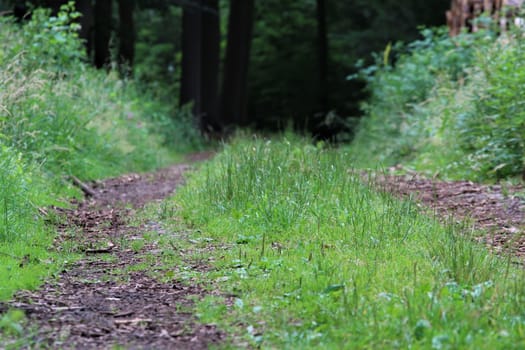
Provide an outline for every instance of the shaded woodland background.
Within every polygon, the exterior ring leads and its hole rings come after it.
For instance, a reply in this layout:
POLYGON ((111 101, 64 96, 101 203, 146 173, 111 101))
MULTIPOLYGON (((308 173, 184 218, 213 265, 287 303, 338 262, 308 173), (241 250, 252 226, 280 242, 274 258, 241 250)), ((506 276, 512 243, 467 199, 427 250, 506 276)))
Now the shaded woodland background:
MULTIPOLYGON (((373 53, 382 51, 399 41, 408 42, 418 38, 418 27, 443 25, 450 2, 443 0, 420 1, 370 0, 341 1, 327 0, 129 0, 105 1, 77 0, 74 5, 82 15, 78 20, 81 27, 79 34, 85 41, 87 59, 99 68, 118 67, 122 75, 138 80, 145 89, 152 91, 159 97, 181 106, 190 104, 196 121, 203 132, 213 136, 221 135, 238 126, 273 131, 291 127, 298 131, 311 133, 318 138, 347 140, 352 136, 352 121, 361 114, 359 104, 366 97, 365 82, 347 77, 355 74, 359 65, 374 63, 373 53)), ((65 0, 36 0, 32 1, 0 1, 1 11, 12 10, 19 19, 30 17, 32 6, 50 7, 52 13, 56 13, 65 0)), ((398 51, 391 52, 391 60, 404 49, 397 45, 398 51)))

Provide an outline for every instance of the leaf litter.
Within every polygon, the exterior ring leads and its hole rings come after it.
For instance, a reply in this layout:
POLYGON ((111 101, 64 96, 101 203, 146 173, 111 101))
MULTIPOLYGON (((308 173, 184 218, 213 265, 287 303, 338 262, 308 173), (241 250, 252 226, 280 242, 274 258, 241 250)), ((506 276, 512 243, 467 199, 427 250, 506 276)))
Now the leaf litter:
POLYGON ((376 174, 365 175, 375 187, 383 191, 392 193, 401 198, 414 198, 421 206, 432 209, 437 216, 445 221, 452 219, 458 221, 468 221, 472 223, 474 229, 482 233, 476 240, 484 244, 492 251, 498 253, 510 253, 518 257, 521 263, 525 262, 525 187, 521 185, 503 185, 499 184, 489 185, 478 184, 470 181, 443 181, 427 178, 412 172, 405 175, 393 175, 397 168, 392 168, 389 173, 380 175, 376 174))
MULTIPOLYGON (((139 228, 128 225, 127 219, 149 202, 160 201, 170 195, 183 181, 183 173, 192 167, 188 164, 180 164, 149 174, 131 174, 92 184, 93 195, 81 202, 74 203, 75 209, 53 209, 66 217, 66 223, 59 226, 59 233, 55 246, 59 249, 72 240, 85 256, 60 273, 57 279, 48 281, 38 291, 20 291, 10 302, 0 304, 0 314, 12 308, 23 310, 36 331, 28 340, 26 348, 97 349, 109 349, 121 347, 128 349, 205 349, 224 340, 226 336, 214 325, 200 324, 191 312, 195 299, 200 299, 209 294, 202 286, 174 279, 168 282, 162 282, 152 277, 146 269, 128 269, 133 266, 143 263, 153 255, 158 260, 162 260, 162 250, 153 242, 148 242, 138 251, 127 246, 124 241, 142 239, 143 231, 161 227, 157 225, 139 228)), ((170 276, 175 276, 183 266, 170 266, 170 276)), ((206 159, 207 155, 196 155, 190 161, 206 159)), ((191 266, 197 270, 207 267, 191 266)), ((159 234, 166 233, 159 229, 159 234)))

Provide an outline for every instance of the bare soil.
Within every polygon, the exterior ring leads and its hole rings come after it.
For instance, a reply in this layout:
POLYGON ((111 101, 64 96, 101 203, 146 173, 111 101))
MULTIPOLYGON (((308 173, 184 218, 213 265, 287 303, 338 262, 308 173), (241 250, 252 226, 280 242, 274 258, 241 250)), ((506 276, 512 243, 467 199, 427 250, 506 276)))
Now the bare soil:
POLYGON ((430 208, 441 218, 446 221, 450 219, 471 221, 475 229, 479 230, 485 234, 477 239, 497 253, 509 252, 519 257, 521 261, 525 263, 525 189, 523 185, 508 186, 498 185, 482 185, 467 181, 442 181, 425 178, 416 174, 408 175, 387 175, 373 176, 372 182, 383 191, 390 192, 402 198, 411 197, 419 202, 422 206, 430 208))
MULTIPOLYGON (((55 246, 60 247, 73 240, 86 256, 73 264, 56 279, 46 283, 35 292, 20 291, 10 303, 0 305, 0 312, 12 307, 24 310, 37 331, 32 335, 28 347, 56 349, 109 349, 121 346, 126 349, 205 349, 222 341, 226 337, 213 325, 199 324, 191 311, 194 298, 200 299, 208 293, 201 286, 175 281, 162 283, 143 270, 124 270, 145 261, 146 255, 120 243, 141 238, 145 230, 157 229, 160 233, 164 233, 159 224, 150 221, 147 227, 131 227, 128 222, 135 210, 150 202, 162 200, 173 192, 183 181, 182 174, 191 167, 187 164, 180 164, 149 174, 132 174, 91 184, 95 195, 76 205, 73 210, 55 209, 67 218, 66 223, 60 227, 60 233, 55 246)), ((152 253, 160 262, 162 251, 152 243, 148 243, 142 250, 147 251, 150 261, 152 253)), ((195 155, 190 161, 205 159, 208 155, 195 155)), ((174 277, 181 267, 173 265, 174 277)))

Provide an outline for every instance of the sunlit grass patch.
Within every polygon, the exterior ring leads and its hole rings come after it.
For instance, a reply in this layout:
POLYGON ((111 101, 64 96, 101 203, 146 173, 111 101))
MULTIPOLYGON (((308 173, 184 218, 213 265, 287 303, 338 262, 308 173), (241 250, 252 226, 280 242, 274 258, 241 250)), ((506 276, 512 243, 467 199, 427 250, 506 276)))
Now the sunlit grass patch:
POLYGON ((399 201, 386 194, 376 193, 354 172, 347 152, 329 149, 290 137, 280 140, 236 141, 191 177, 176 198, 185 221, 197 229, 194 238, 212 238, 217 246, 231 247, 210 252, 215 269, 208 273, 205 280, 213 282, 227 295, 234 296, 234 305, 226 321, 215 309, 213 300, 206 299, 198 311, 207 322, 214 321, 233 328, 252 342, 271 348, 489 348, 517 348, 525 346, 524 272, 503 259, 493 256, 470 240, 467 228, 456 225, 444 225, 421 213, 411 201, 399 201))

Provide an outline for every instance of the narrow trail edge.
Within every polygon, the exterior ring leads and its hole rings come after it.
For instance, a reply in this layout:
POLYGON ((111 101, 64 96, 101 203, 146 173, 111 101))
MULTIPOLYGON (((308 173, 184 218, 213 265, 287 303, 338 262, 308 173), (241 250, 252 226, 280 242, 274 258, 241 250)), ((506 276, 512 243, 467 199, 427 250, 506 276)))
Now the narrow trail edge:
MULTIPOLYGON (((92 184, 93 195, 78 204, 74 210, 54 209, 66 217, 66 223, 58 227, 59 232, 55 243, 58 248, 72 241, 85 255, 62 272, 57 279, 46 282, 37 291, 19 291, 10 302, 0 304, 0 313, 12 308, 24 310, 34 331, 28 334, 26 347, 73 349, 109 349, 119 346, 129 349, 205 349, 222 341, 226 337, 213 325, 200 325, 192 312, 193 300, 202 298, 208 293, 196 284, 178 281, 176 277, 182 266, 173 266, 170 275, 176 278, 165 283, 151 276, 151 272, 161 266, 164 252, 154 240, 143 240, 144 233, 153 231, 159 235, 171 235, 173 239, 179 239, 182 233, 165 231, 161 225, 153 221, 139 227, 128 225, 128 218, 147 203, 164 200, 183 182, 183 174, 191 168, 189 163, 172 166, 153 173, 141 174, 130 174, 92 184)), ((207 159, 211 154, 197 154, 188 159, 191 162, 207 159)))
POLYGON ((518 257, 521 262, 525 262, 525 187, 521 185, 508 186, 502 185, 487 185, 479 184, 469 181, 443 181, 426 178, 416 173, 401 175, 387 174, 363 174, 364 181, 368 181, 372 186, 381 191, 388 192, 401 198, 412 198, 421 205, 431 209, 441 220, 471 221, 474 228, 483 234, 479 237, 475 237, 478 242, 484 244, 495 253, 511 253, 518 257))

